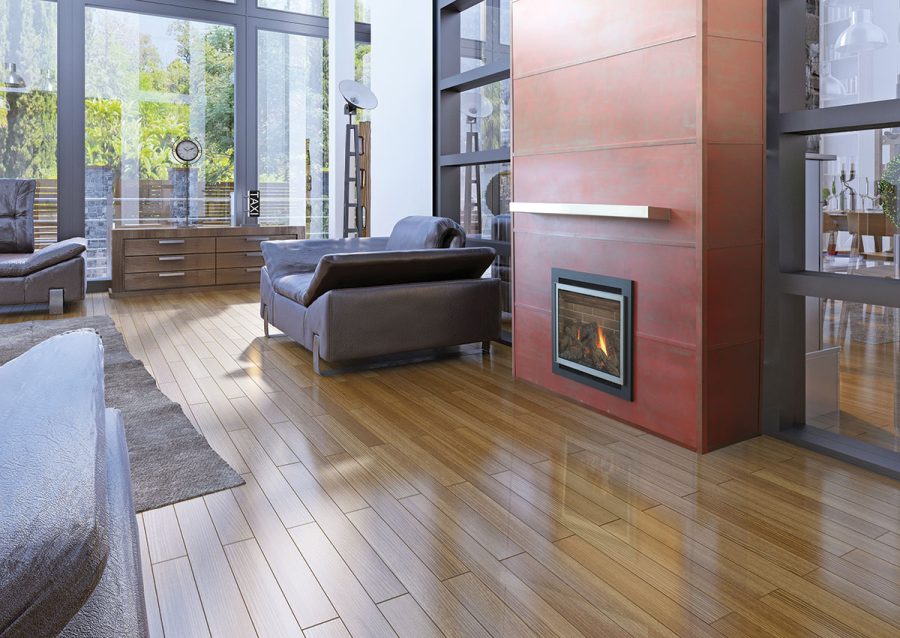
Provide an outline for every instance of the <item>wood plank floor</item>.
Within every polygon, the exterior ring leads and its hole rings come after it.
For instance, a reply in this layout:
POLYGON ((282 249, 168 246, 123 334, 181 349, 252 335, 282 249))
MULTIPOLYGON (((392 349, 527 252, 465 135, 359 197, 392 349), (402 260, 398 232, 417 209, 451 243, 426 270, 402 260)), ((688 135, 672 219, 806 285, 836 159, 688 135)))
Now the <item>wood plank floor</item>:
POLYGON ((840 347, 839 411, 821 416, 811 421, 813 425, 890 450, 900 451, 900 313, 895 309, 865 304, 829 300, 824 306, 823 319, 824 347, 840 347), (841 311, 846 303, 846 315, 841 311))
MULTIPOLYGON (((68 314, 112 315, 131 349, 216 448, 246 478, 246 486, 139 515, 147 601, 153 636, 748 636, 897 637, 900 628, 900 484, 771 439, 756 439, 703 458, 511 378, 509 349, 497 345, 489 358, 474 350, 458 359, 324 379, 312 374, 310 354, 281 335, 265 341, 253 290, 113 300, 96 294, 68 314)), ((33 312, 3 315, 5 323, 47 317, 33 312)))

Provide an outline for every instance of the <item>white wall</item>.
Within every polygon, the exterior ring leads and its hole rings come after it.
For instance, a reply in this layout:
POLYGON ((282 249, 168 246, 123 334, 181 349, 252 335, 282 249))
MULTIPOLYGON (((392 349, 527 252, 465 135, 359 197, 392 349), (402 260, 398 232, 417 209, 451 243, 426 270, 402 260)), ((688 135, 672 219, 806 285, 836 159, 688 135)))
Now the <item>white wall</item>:
POLYGON ((371 182, 372 190, 372 236, 388 236, 396 221, 408 215, 431 215, 433 210, 433 102, 432 57, 433 2, 429 0, 370 0, 372 32, 371 87, 379 99, 379 107, 371 112, 372 130, 371 182))

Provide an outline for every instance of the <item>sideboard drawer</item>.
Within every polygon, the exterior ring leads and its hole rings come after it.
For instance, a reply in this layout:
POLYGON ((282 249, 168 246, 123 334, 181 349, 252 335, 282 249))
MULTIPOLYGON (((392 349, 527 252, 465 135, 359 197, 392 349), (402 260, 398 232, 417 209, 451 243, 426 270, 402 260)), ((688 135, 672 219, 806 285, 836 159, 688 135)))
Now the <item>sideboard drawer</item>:
POLYGON ((195 253, 216 253, 216 240, 212 237, 193 237, 189 238, 132 239, 123 240, 124 257, 135 256, 188 254, 195 253))
POLYGON ((216 272, 216 281, 217 285, 243 284, 248 283, 259 283, 261 267, 247 267, 245 268, 219 268, 216 272))
POLYGON ((237 268, 260 267, 264 264, 263 256, 261 251, 249 251, 245 252, 221 253, 217 255, 216 267, 220 268, 237 268))
POLYGON ((166 289, 202 286, 214 286, 216 282, 216 270, 209 270, 177 271, 161 273, 146 273, 126 274, 124 278, 126 291, 166 289))
POLYGON ((275 234, 266 234, 264 229, 260 229, 260 233, 246 236, 224 237, 217 238, 217 250, 219 253, 236 252, 254 252, 260 250, 260 245, 262 241, 277 240, 286 240, 297 239, 297 235, 275 234))
POLYGON ((216 258, 213 253, 205 254, 171 255, 125 257, 125 274, 142 273, 153 273, 192 270, 208 270, 216 268, 216 258))

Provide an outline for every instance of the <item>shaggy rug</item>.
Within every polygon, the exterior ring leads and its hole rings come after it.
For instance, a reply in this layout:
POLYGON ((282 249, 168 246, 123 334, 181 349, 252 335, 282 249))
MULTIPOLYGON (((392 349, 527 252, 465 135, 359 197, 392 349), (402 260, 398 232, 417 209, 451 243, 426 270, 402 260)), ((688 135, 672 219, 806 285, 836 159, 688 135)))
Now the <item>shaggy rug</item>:
POLYGON ((142 364, 128 352, 123 338, 110 317, 88 317, 53 321, 35 321, 0 326, 0 364, 6 363, 42 341, 61 333, 79 329, 92 329, 101 336, 104 348, 106 404, 122 412, 131 468, 134 503, 137 513, 241 485, 245 482, 209 445, 203 435, 194 428, 179 405, 169 400, 158 388, 155 381, 142 364))

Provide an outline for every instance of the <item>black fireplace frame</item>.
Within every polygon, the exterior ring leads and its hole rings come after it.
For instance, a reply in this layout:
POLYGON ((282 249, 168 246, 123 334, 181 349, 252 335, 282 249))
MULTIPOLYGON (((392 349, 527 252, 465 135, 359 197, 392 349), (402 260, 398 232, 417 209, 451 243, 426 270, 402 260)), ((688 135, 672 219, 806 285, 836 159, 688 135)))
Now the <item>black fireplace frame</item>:
POLYGON ((634 281, 627 280, 563 269, 553 268, 551 277, 552 313, 551 359, 553 373, 605 392, 627 401, 633 401, 633 331, 633 313, 634 281), (559 344, 558 325, 558 284, 567 284, 622 296, 622 315, 621 324, 623 350, 621 354, 621 385, 577 370, 560 363, 558 355, 559 344))

